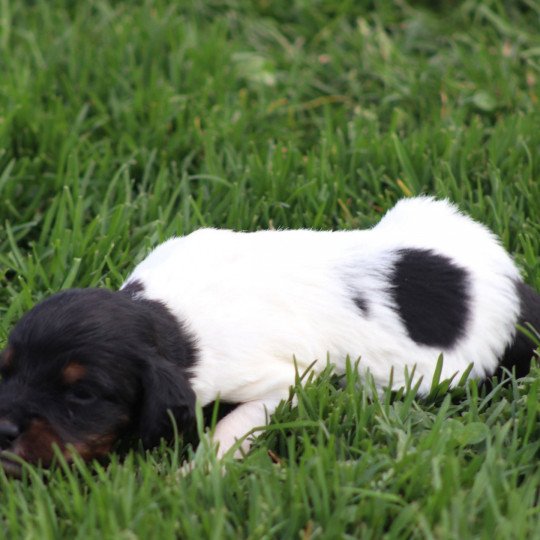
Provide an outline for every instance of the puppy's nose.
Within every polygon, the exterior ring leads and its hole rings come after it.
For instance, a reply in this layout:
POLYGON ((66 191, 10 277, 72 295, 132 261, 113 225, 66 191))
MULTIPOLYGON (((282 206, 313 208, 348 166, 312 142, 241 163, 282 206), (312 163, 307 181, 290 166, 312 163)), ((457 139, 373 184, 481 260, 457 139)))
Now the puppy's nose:
POLYGON ((20 430, 18 426, 10 420, 2 419, 0 422, 0 448, 3 449, 8 448, 13 442, 20 434, 20 430))

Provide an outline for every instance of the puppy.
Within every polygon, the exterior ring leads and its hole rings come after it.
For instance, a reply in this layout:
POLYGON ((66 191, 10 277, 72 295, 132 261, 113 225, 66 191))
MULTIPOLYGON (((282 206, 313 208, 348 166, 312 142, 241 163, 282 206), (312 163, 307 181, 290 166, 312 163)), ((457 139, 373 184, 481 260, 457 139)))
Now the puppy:
MULTIPOLYGON (((16 475, 20 470, 12 455, 47 466, 52 462, 54 444, 69 459, 73 448, 86 460, 104 457, 118 440, 140 439, 147 449, 172 436, 171 413, 180 431, 193 430, 196 400, 204 406, 218 399, 238 405, 217 424, 214 439, 221 456, 255 426, 264 425, 280 401, 286 398, 297 373, 313 365, 315 373, 324 368, 329 358, 338 373, 344 370, 347 356, 358 359, 361 375, 368 371, 381 388, 389 385, 392 368, 394 388, 402 386, 413 369, 422 393, 428 391, 440 353, 444 355, 442 378, 458 378, 473 363, 471 376, 483 380, 502 366, 514 368, 519 376, 527 372, 535 345, 515 328, 528 322, 540 330, 540 296, 522 282, 518 270, 495 236, 449 203, 426 197, 400 201, 374 228, 365 231, 325 232, 301 230, 242 233, 207 228, 161 244, 135 269, 118 292, 102 289, 76 289, 63 291, 43 301, 22 317, 11 333, 1 358, 0 415, 1 460, 6 472, 16 475)), ((247 452, 250 440, 244 439, 240 449, 247 452)))

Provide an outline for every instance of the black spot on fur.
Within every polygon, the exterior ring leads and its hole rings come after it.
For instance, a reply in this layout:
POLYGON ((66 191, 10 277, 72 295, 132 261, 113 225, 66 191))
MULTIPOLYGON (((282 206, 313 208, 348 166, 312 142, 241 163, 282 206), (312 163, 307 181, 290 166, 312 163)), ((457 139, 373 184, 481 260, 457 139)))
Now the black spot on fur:
POLYGON ((125 287, 122 288, 120 292, 127 294, 133 298, 138 294, 144 292, 145 289, 143 283, 136 279, 127 283, 125 287))
POLYGON ((363 315, 367 315, 368 313, 368 304, 365 298, 364 298, 360 296, 353 297, 353 301, 358 308, 362 313, 363 315))
POLYGON ((468 275, 465 269, 458 266, 448 258, 428 250, 418 249, 403 249, 398 252, 398 257, 391 275, 391 291, 399 314, 411 339, 420 344, 444 349, 448 349, 455 345, 465 332, 470 313, 470 302, 468 286, 468 275))
MULTIPOLYGON (((526 375, 530 368, 530 364, 535 348, 535 344, 528 337, 518 330, 515 338, 513 342, 506 350, 501 362, 501 366, 511 371, 513 367, 518 378, 526 375)), ((536 330, 540 332, 540 295, 530 287, 522 282, 516 282, 516 292, 519 296, 521 306, 518 324, 525 327, 526 323, 530 323, 536 330)), ((502 375, 499 370, 498 376, 502 375)))

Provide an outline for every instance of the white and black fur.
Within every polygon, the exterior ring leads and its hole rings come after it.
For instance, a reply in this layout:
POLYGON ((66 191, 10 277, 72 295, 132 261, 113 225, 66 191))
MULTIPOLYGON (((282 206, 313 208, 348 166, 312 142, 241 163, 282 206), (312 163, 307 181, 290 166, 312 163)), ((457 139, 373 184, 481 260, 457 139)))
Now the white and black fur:
MULTIPOLYGON (((516 266, 493 233, 446 202, 423 197, 401 200, 373 229, 361 231, 321 232, 310 230, 259 231, 252 234, 207 228, 161 244, 135 268, 118 293, 105 302, 126 304, 127 311, 146 310, 153 337, 131 337, 133 350, 144 349, 142 340, 154 339, 153 353, 131 361, 130 366, 152 363, 157 383, 156 405, 144 429, 138 416, 147 412, 134 386, 123 407, 131 412, 130 423, 114 433, 133 433, 153 444, 166 432, 167 408, 173 411, 182 430, 194 412, 195 399, 203 406, 218 400, 239 405, 217 423, 214 438, 221 456, 255 427, 264 425, 280 401, 287 398, 296 373, 309 368, 319 373, 330 361, 341 374, 348 358, 359 361, 360 374, 370 373, 378 387, 388 387, 392 371, 394 389, 405 385, 407 376, 413 372, 421 393, 428 393, 440 353, 444 358, 441 377, 458 379, 472 362, 471 378, 486 379, 502 366, 515 368, 519 376, 527 372, 535 345, 516 330, 516 325, 528 322, 540 330, 540 296, 524 283, 516 266), (180 332, 162 332, 166 326, 178 328, 180 332), (159 388, 168 398, 160 404, 159 388), (156 306, 154 319, 148 306, 156 306)), ((25 331, 15 329, 10 340, 11 350, 25 349, 24 340, 31 340, 32 328, 50 317, 26 314, 25 331)), ((100 337, 99 310, 93 310, 93 339, 111 341, 110 350, 114 357, 114 340, 125 340, 126 330, 116 336, 109 330, 100 337)), ((139 384, 144 394, 146 368, 131 372, 127 385, 139 384)), ((53 310, 60 310, 54 296, 47 300, 53 310)), ((5 426, 14 424, 4 407, 5 426)), ((241 450, 249 449, 249 440, 243 440, 241 450)), ((91 351, 82 356, 91 364, 91 351)), ((2 415, 2 393, 0 388, 0 419, 2 415)), ((130 355, 124 352, 118 366, 130 355)), ((75 344, 79 336, 67 336, 75 344)), ((12 434, 8 443, 14 447, 12 434)))
POLYGON ((530 361, 534 347, 516 332, 516 324, 526 320, 540 327, 540 301, 538 295, 522 283, 517 267, 494 235, 485 227, 459 212, 454 205, 429 198, 414 198, 400 201, 374 228, 364 231, 324 232, 293 230, 242 233, 204 228, 182 238, 174 238, 156 248, 131 274, 124 287, 136 286, 134 297, 162 301, 197 343, 197 356, 190 370, 190 383, 202 406, 218 398, 241 405, 219 423, 214 436, 223 452, 253 427, 264 424, 279 402, 286 398, 296 373, 313 365, 315 373, 325 367, 328 357, 338 373, 344 370, 347 357, 360 358, 359 370, 370 373, 380 388, 388 385, 392 367, 394 388, 406 385, 406 372, 421 377, 420 392, 429 390, 439 354, 444 353, 442 378, 458 377, 473 362, 471 376, 480 379, 492 375, 500 364, 516 365, 521 374, 530 361))

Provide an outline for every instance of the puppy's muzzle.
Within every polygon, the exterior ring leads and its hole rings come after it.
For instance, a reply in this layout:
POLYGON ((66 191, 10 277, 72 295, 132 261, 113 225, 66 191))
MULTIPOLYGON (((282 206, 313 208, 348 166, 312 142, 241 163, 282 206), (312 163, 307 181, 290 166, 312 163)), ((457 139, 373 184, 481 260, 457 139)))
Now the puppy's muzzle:
POLYGON ((12 421, 7 419, 0 419, 0 468, 9 476, 17 478, 21 476, 21 466, 19 463, 12 461, 12 456, 9 451, 13 446, 15 442, 21 433, 19 426, 12 421))
POLYGON ((20 427, 10 420, 2 419, 0 422, 0 450, 4 450, 10 447, 20 434, 20 427))

